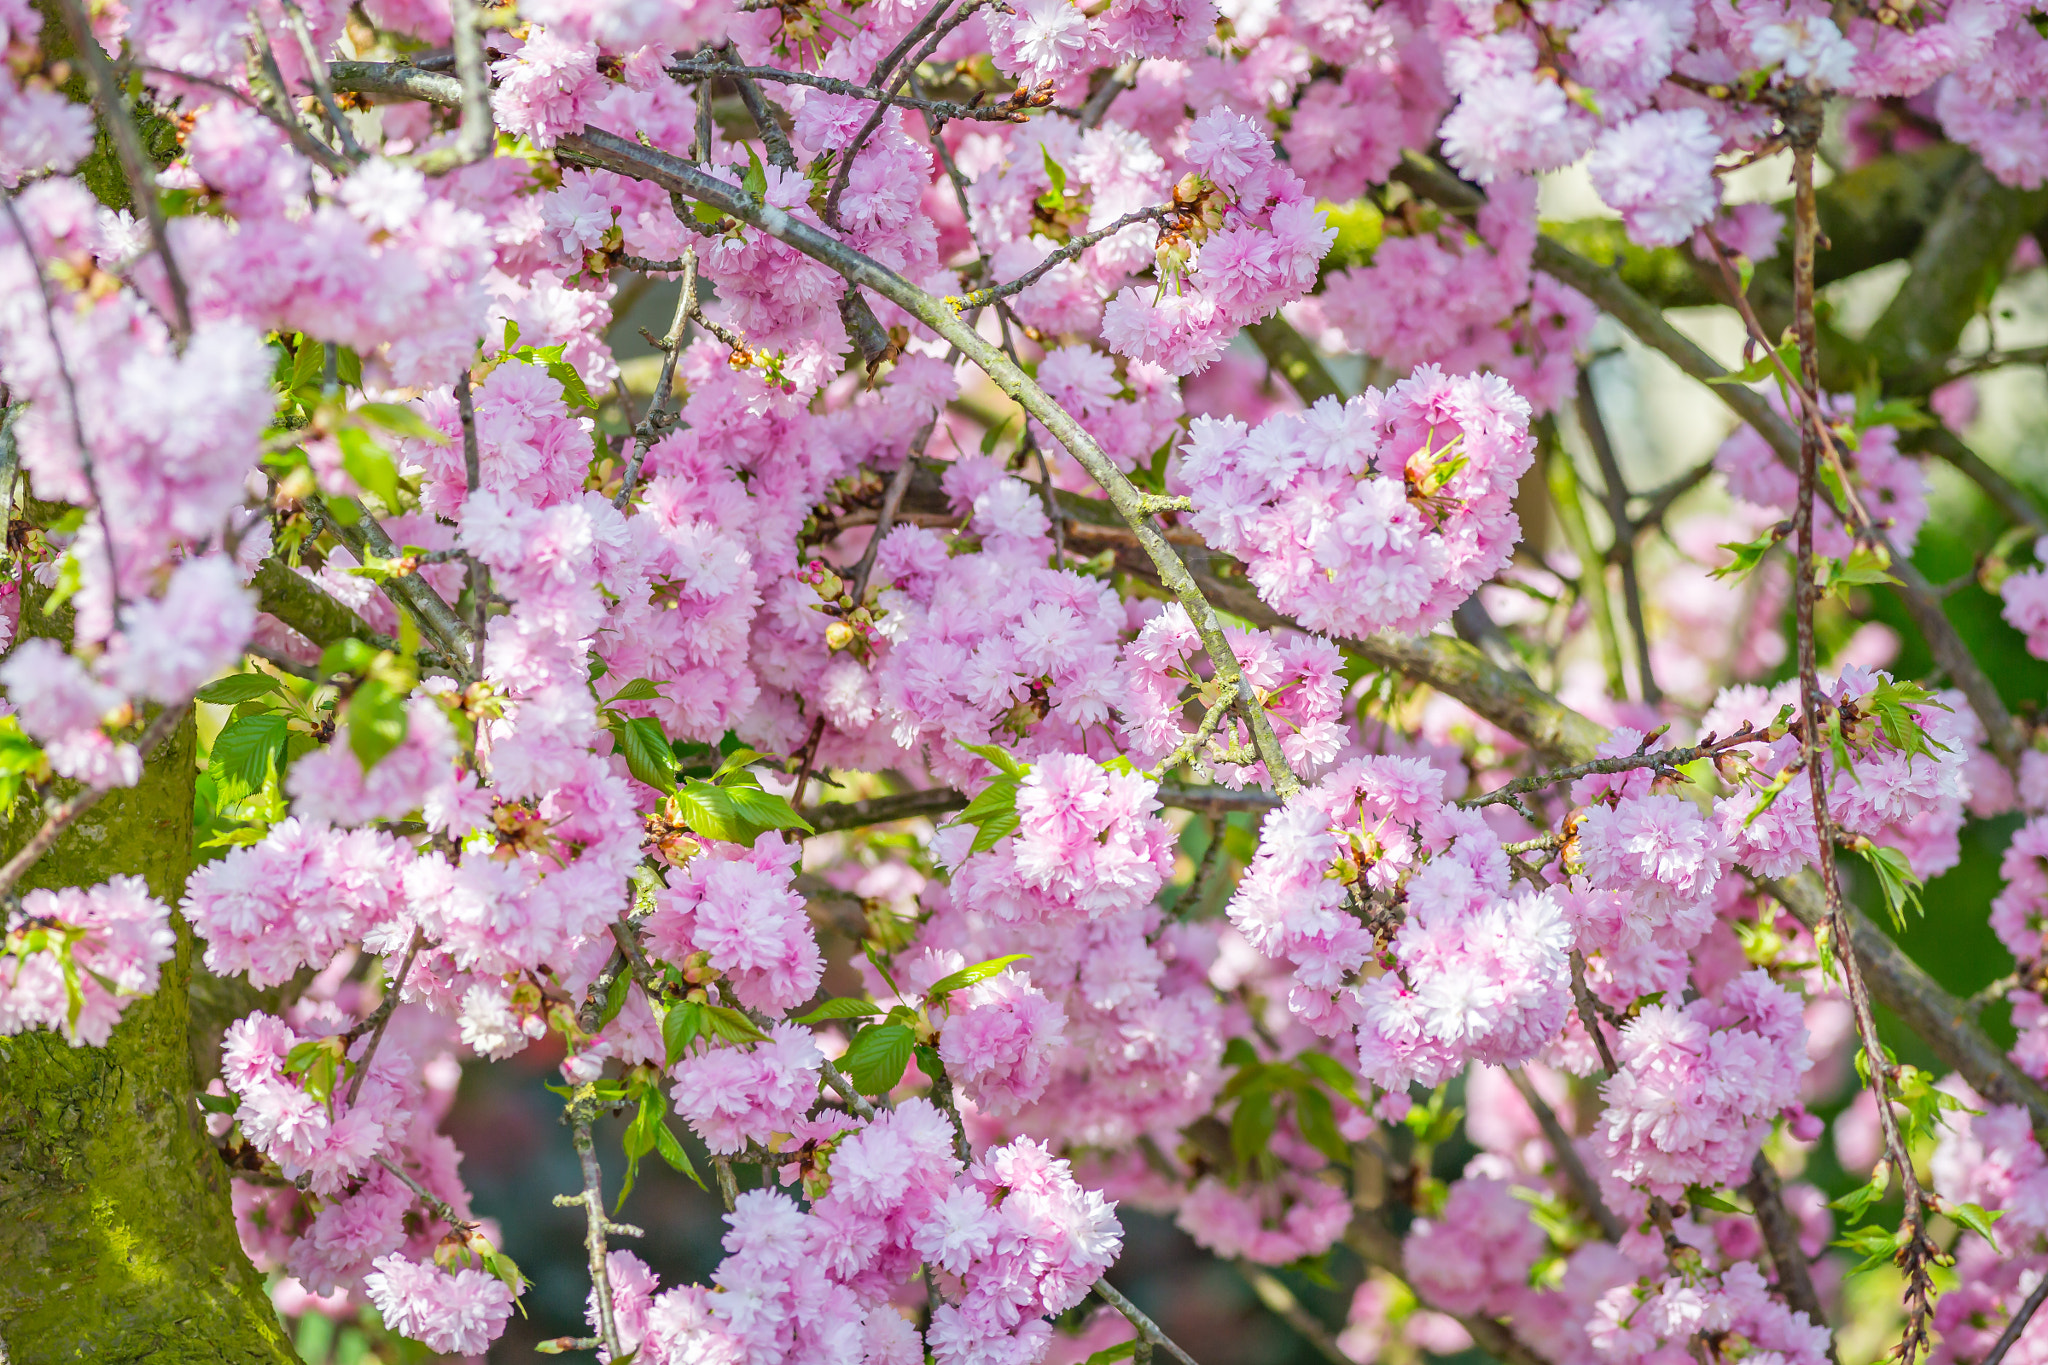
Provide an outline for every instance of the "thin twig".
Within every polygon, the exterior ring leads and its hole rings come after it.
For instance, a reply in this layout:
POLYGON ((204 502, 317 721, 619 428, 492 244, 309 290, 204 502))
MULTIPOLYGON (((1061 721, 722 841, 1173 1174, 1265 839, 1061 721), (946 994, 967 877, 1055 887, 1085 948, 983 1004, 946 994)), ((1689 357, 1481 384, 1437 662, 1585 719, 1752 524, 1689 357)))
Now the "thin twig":
POLYGON ((871 82, 884 90, 870 115, 841 154, 823 206, 822 218, 833 227, 840 227, 839 203, 849 183, 853 164, 897 97, 898 63, 912 44, 924 38, 924 46, 907 61, 907 70, 914 72, 948 34, 978 10, 986 0, 966 0, 940 24, 939 17, 953 0, 938 0, 876 68, 871 82))
POLYGON ((152 171, 121 86, 79 0, 58 0, 74 50, 74 57, 85 66, 135 204, 149 228, 152 246, 163 266, 172 304, 174 341, 181 351, 193 328, 187 283, 168 245, 166 220, 152 171))
MULTIPOLYGON (((729 64, 704 57, 671 62, 664 68, 671 76, 704 79, 727 77, 747 82, 763 81, 799 85, 850 98, 880 101, 886 93, 878 87, 805 72, 729 64)), ((1030 100, 1020 102, 1015 94, 1002 104, 971 105, 897 93, 892 101, 899 106, 916 109, 946 121, 1022 122, 1029 118, 1028 110, 1036 105, 1030 100)))
POLYGON ((1620 1219, 1605 1203, 1598 1184, 1584 1163, 1573 1141, 1556 1114, 1520 1067, 1508 1067, 1505 1073, 1532 1112, 1552 1149, 1558 1166, 1581 1204, 1609 1242, 1619 1242, 1627 1229, 1620 1219))
POLYGON ((573 1144, 578 1156, 582 1177, 581 1201, 586 1215, 586 1247, 591 1281, 598 1312, 598 1332, 612 1361, 621 1360, 625 1353, 617 1327, 608 1270, 606 1239, 607 1220, 602 1191, 602 1175, 592 1134, 592 1122, 600 1105, 591 1082, 578 1087, 565 1117, 571 1124, 573 1144))
POLYGON ((2017 1344, 2029 1323, 2044 1301, 2048 1299, 2048 1273, 2043 1273, 2040 1281, 2029 1294, 2019 1310, 2015 1313, 1987 1356, 1983 1360, 1982 1365, 2000 1365, 2013 1346, 2017 1344))
POLYGON ((669 328, 657 345, 664 355, 655 387, 642 420, 633 431, 634 446, 620 489, 612 504, 622 510, 630 503, 647 453, 656 440, 662 425, 661 416, 671 397, 674 377, 682 347, 682 341, 690 316, 696 309, 696 255, 694 247, 686 247, 679 264, 682 277, 675 311, 669 328))
MULTIPOLYGON (((465 550, 462 554, 471 600, 470 628, 472 637, 471 670, 476 677, 483 677, 487 606, 490 594, 490 578, 488 570, 474 553, 465 550)), ((473 496, 480 490, 481 482, 479 432, 474 408, 470 367, 465 364, 458 374, 455 391, 462 434, 467 494, 473 496)))
MULTIPOLYGON (((1756 1219, 1777 1273, 1778 1287, 1790 1309, 1805 1314, 1812 1325, 1826 1329, 1827 1321, 1811 1276, 1809 1263, 1799 1242, 1800 1228, 1784 1203, 1778 1174, 1760 1150, 1753 1160, 1751 1178, 1741 1189, 1754 1207, 1756 1219)), ((1831 1332, 1826 1350, 1831 1361, 1838 1360, 1831 1332)))
POLYGON ((466 1233, 475 1231, 479 1226, 476 1222, 460 1217, 451 1205, 428 1189, 399 1165, 380 1154, 375 1159, 378 1165, 397 1178, 438 1217, 456 1231, 466 1233))
POLYGON ((1457 804, 1471 809, 1513 801, 1516 797, 1587 776, 1650 769, 1660 778, 1682 778, 1682 766, 1742 745, 1766 742, 1770 732, 1754 730, 1747 721, 1740 729, 1725 737, 1710 735, 1699 744, 1596 759, 1572 766, 1518 778, 1478 796, 1461 799, 1457 804))
POLYGON ((295 0, 281 0, 284 17, 300 49, 317 101, 340 142, 343 155, 352 161, 361 161, 368 155, 359 143, 339 105, 327 71, 327 64, 317 45, 303 11, 295 0))
POLYGON ((346 1034, 345 1038, 351 1041, 365 1030, 372 1032, 363 1056, 355 1067, 355 1072, 344 1100, 344 1108, 353 1108, 398 1001, 416 956, 425 943, 425 932, 416 930, 396 973, 391 977, 385 995, 371 1015, 346 1034))
POLYGON ((1634 643, 1641 700, 1654 707, 1663 700, 1653 672, 1634 548, 1637 530, 1627 511, 1630 497, 1592 383, 1590 369, 1581 369, 1577 382, 1576 409, 1579 421, 1601 471, 1605 507, 1612 529, 1612 544, 1607 559, 1619 565, 1623 588, 1624 608, 1634 643))
MULTIPOLYGON (((1834 948, 1859 1031, 1885 1147, 1904 1199, 1903 1226, 1908 1238, 1895 1257, 1906 1279, 1907 1326, 1895 1353, 1904 1365, 1910 1365, 1926 1343, 1933 1288, 1927 1267, 1934 1250, 1925 1231, 1925 1199, 1887 1094, 1892 1067, 1884 1051, 1843 904, 1834 851, 1836 833, 1829 802, 1829 772, 1820 721, 1822 703, 1813 617, 1820 595, 1814 576, 1815 507, 1824 428, 1811 420, 1800 427, 1799 497, 1794 519, 1796 541, 1796 654, 1803 715, 1800 720, 1817 834, 1817 869, 1827 906, 1834 948)), ((1819 360, 1814 302, 1814 252, 1819 230, 1814 194, 1812 140, 1803 140, 1794 145, 1794 227, 1793 282, 1794 328, 1800 355, 1802 400, 1819 393, 1819 360)), ((1816 138, 1820 116, 1817 109, 1811 114, 1816 138)))
POLYGON ((949 301, 960 311, 981 307, 1022 292, 1059 265, 1076 257, 1091 247, 1125 229, 1143 222, 1161 220, 1176 211, 1170 204, 1135 210, 1102 227, 1075 238, 1048 255, 1037 265, 1006 283, 977 290, 949 301))
POLYGON ((1163 1332, 1154 1321, 1105 1279, 1095 1281, 1094 1290, 1102 1299, 1126 1318, 1137 1332, 1141 1340, 1163 1349, 1184 1365, 1197 1365, 1195 1359, 1163 1332))
POLYGON ((1333 1365, 1357 1365, 1341 1348, 1327 1327, 1305 1308, 1287 1285, 1266 1269, 1239 1257, 1233 1264, 1238 1273, 1248 1284, 1266 1308, 1280 1318, 1322 1357, 1333 1365))

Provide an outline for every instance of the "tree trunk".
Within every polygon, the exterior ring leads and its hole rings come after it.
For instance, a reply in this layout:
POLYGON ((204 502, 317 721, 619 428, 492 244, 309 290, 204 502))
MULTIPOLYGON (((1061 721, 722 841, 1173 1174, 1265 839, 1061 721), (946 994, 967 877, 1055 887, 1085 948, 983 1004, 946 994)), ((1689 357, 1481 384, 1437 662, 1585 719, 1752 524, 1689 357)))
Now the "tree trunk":
MULTIPOLYGON (((0 1040, 0 1363, 38 1365, 48 1362, 290 1362, 297 1359, 260 1279, 240 1249, 228 1198, 229 1173, 202 1130, 189 1034, 194 945, 189 927, 174 913, 178 947, 155 995, 131 1002, 105 1048, 71 1047, 56 1032, 35 1031, 0 1040)), ((116 874, 142 875, 155 895, 175 908, 190 869, 196 734, 189 718, 148 764, 138 787, 113 793, 81 818, 27 876, 23 888, 97 884, 116 874)), ((18 849, 42 819, 38 803, 24 799, 5 832, 5 850, 18 849)), ((39 619, 25 602, 22 634, 69 635, 69 613, 39 619)))

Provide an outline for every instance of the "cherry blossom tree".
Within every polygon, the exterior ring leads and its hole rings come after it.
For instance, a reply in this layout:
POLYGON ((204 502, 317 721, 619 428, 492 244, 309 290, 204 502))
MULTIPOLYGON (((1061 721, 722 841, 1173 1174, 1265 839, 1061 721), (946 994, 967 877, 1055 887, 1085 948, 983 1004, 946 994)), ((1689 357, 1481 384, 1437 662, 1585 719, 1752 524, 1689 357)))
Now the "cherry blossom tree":
POLYGON ((266 0, 0 1, 0 495, 7 507, 0 915, 0 1361, 294 1359, 286 1318, 359 1321, 391 1350, 482 1356, 529 1289, 441 1131, 462 1072, 551 1047, 583 1181, 588 1327, 549 1349, 647 1365, 995 1365, 1201 1358, 1115 1287, 1128 1209, 1167 1216, 1332 1362, 1473 1349, 1506 1365, 1822 1364, 1853 1348, 1948 1363, 2047 1360, 2048 735, 2011 708, 2031 683, 1979 659, 2048 658, 2048 523, 2033 496, 1966 442, 1980 376, 2044 363, 1997 332, 2048 245, 2048 17, 2029 1, 905 0, 266 0), (1696 383, 1727 432, 1663 484, 1630 488, 1599 366, 1620 346, 1696 383), (1993 829, 2005 843, 1987 925, 2012 962, 1979 997, 1953 995, 1889 933, 1967 911, 1930 889, 1993 829), (661 1162, 720 1195, 723 1258, 706 1283, 663 1282, 633 1250, 633 1182, 661 1162), (1998 520, 1954 583, 1925 576, 1943 488, 1998 520), (1342 1256, 1350 1313, 1325 1321, 1287 1283, 1342 1256), (672 322, 624 360, 615 319, 650 297, 672 322))

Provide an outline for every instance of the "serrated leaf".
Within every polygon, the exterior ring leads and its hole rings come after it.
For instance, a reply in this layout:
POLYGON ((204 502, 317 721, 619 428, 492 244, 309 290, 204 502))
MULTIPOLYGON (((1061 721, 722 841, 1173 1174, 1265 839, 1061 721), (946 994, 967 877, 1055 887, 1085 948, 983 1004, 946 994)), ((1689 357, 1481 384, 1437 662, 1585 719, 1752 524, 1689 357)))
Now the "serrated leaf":
POLYGON ((632 718, 619 717, 612 726, 616 751, 623 756, 633 777, 645 784, 665 793, 675 792, 676 761, 660 722, 650 717, 632 718))
POLYGON ((949 823, 975 825, 977 832, 969 852, 976 853, 985 851, 1019 827, 1020 819, 1016 811, 1016 800, 1021 781, 1015 775, 1005 774, 995 778, 949 823))
POLYGON ((1907 923, 1906 912, 1923 913, 1920 895, 1923 882, 1913 873, 1904 852, 1871 843, 1859 850, 1876 875, 1890 915, 1896 927, 1903 932, 1907 923))
POLYGON ((1056 212, 1064 205, 1067 198, 1067 174, 1062 166, 1053 156, 1048 145, 1041 143, 1043 165, 1051 187, 1049 196, 1041 196, 1040 201, 1050 210, 1056 212))
POLYGON ((1822 560, 1816 572, 1816 584, 1831 592, 1839 592, 1850 587, 1877 584, 1898 584, 1899 580, 1889 572, 1890 557, 1883 549, 1857 546, 1846 560, 1822 560), (1821 578, 1820 567, 1826 570, 1825 580, 1821 578))
POLYGON ((237 716, 217 733, 210 752, 208 771, 216 782, 221 802, 226 805, 265 788, 273 772, 282 768, 289 718, 280 712, 237 716))
POLYGON ((1746 1212, 1731 1201, 1703 1187, 1695 1186, 1688 1189, 1686 1196, 1686 1203, 1694 1208, 1704 1208, 1726 1213, 1741 1214, 1746 1212))
POLYGON ((1117 1362, 1129 1359, 1134 1355, 1138 1340, 1134 1336, 1133 1339, 1104 1348, 1093 1353, 1085 1360, 1084 1365, 1113 1365, 1117 1362))
POLYGON ((1755 571, 1769 551, 1777 544, 1781 537, 1777 529, 1773 528, 1751 542, 1741 543, 1724 543, 1719 546, 1735 557, 1731 564, 1711 570, 1711 576, 1717 578, 1732 578, 1739 581, 1755 571))
POLYGON ((1992 1225, 2005 1214, 2006 1210, 1988 1211, 1975 1203, 1944 1203, 1943 1210, 1953 1221, 1982 1237, 1996 1249, 1998 1244, 1992 1225))
POLYGON ((342 427, 333 434, 342 453, 344 469, 360 489, 375 496, 391 511, 398 511, 399 476, 393 457, 362 427, 342 427))
POLYGON ((631 680, 608 700, 608 704, 626 701, 636 701, 661 699, 660 684, 643 677, 631 680))
POLYGON ((598 406, 577 370, 565 360, 558 357, 546 361, 546 368, 561 388, 564 399, 569 406, 595 410, 598 406))
POLYGON ((754 1043, 768 1040, 769 1036, 742 1013, 729 1007, 705 1005, 703 1009, 703 1027, 706 1033, 733 1043, 754 1043))
POLYGON ((219 705, 236 705, 282 689, 279 680, 269 675, 255 672, 233 673, 209 683, 194 694, 197 701, 219 705))
POLYGON ((403 436, 426 440, 435 444, 446 445, 449 437, 427 423, 417 410, 406 404, 383 402, 366 402, 351 410, 354 414, 387 430, 403 436))
POLYGON ((762 831, 797 829, 809 834, 815 831, 794 809, 786 798, 758 787, 730 785, 724 788, 736 816, 753 828, 753 835, 742 841, 750 845, 762 831))
POLYGON ((1014 779, 1021 779, 1029 774, 1031 766, 1021 763, 1000 747, 992 745, 972 744, 956 741, 961 748, 990 762, 1003 774, 1014 779))
POLYGON ((815 1009, 795 1019, 795 1023, 809 1025, 830 1020, 873 1016, 883 1014, 882 1007, 870 1000, 847 997, 837 997, 827 1000, 815 1009))
POLYGON ((925 993, 928 1001, 938 1003, 954 992, 978 983, 998 974, 1011 963, 1030 959, 1031 955, 1020 953, 976 963, 942 978, 930 986, 925 993))
POLYGON ((869 1025, 856 1034, 839 1064, 840 1068, 859 1091, 868 1095, 883 1095, 895 1087, 902 1079, 915 1042, 915 1034, 909 1026, 895 1023, 869 1025))
POLYGON ((703 1035, 703 1006, 695 1002, 685 1001, 670 1005, 661 1020, 665 1049, 665 1066, 672 1066, 683 1057, 688 1046, 703 1035))
POLYGON ((626 1003, 632 983, 631 972, 621 970, 608 985, 604 1003, 598 1018, 597 1030, 601 1031, 617 1017, 626 1003))

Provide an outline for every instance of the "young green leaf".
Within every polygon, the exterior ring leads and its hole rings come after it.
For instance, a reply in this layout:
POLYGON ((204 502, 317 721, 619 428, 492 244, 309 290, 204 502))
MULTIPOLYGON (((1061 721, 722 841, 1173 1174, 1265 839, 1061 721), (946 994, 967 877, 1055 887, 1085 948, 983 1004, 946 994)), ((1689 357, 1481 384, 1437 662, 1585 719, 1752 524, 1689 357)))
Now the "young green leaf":
POLYGON ((1006 774, 992 780, 951 823, 974 825, 977 830, 970 852, 984 852, 1019 827, 1020 819, 1016 811, 1016 799, 1020 784, 1019 777, 1006 774))
POLYGON ((195 700, 210 704, 232 706, 264 695, 283 690, 279 680, 269 675, 255 672, 230 674, 207 684, 195 693, 195 700))
POLYGON ((1779 529, 1774 527, 1753 541, 1745 543, 1724 543, 1720 547, 1735 556, 1732 563, 1711 571, 1711 576, 1717 578, 1733 578, 1739 582, 1755 570, 1781 538, 1779 529))
POLYGON ((1776 351, 1763 353, 1739 370, 1709 379, 1705 382, 1715 385, 1749 385, 1779 374, 1779 365, 1795 373, 1798 363, 1798 350, 1796 338, 1787 338, 1776 351))
POLYGON ((1030 959, 1031 955, 1019 953, 976 963, 942 978, 927 989, 926 998, 931 1004, 937 1004, 954 992, 968 987, 998 974, 1013 962, 1030 959))
POLYGON ((1334 1162, 1343 1165, 1351 1160, 1350 1147, 1337 1128, 1332 1103, 1321 1089, 1304 1089, 1297 1092, 1294 1099, 1296 1122, 1303 1138, 1334 1162))
POLYGON ((690 1179, 702 1189, 707 1188, 680 1142, 664 1120, 656 1124, 654 1130, 655 1150, 671 1167, 690 1179))
POLYGON ((408 730, 408 716, 404 694, 380 677, 374 676, 363 681, 351 696, 342 712, 347 722, 350 748, 366 773, 404 740, 408 730))
POLYGON ((281 713, 240 715, 231 721, 216 735, 209 758, 208 774, 214 778, 222 804, 228 804, 264 789, 273 773, 282 771, 289 717, 281 713))
POLYGON ((646 678, 634 678, 608 699, 610 704, 625 701, 655 700, 661 697, 660 684, 646 678))
POLYGON ((1906 913, 1909 909, 1916 914, 1924 913, 1919 896, 1923 883, 1912 871, 1904 852, 1877 844, 1869 844, 1858 849, 1877 877, 1888 910, 1896 928, 1902 931, 1906 928, 1906 913))
POLYGON ((2006 1210, 1988 1211, 1975 1203, 1944 1203, 1943 1210, 1953 1221, 1983 1238, 1996 1249, 1999 1244, 1993 1229, 1993 1224, 2005 1214, 2006 1210))
POLYGON ((703 1005, 695 1002, 684 1001, 669 1005, 661 1021, 665 1048, 665 1066, 672 1066, 683 1057, 689 1045, 704 1034, 703 1005))
MULTIPOLYGON (((734 814, 754 829, 754 835, 771 830, 796 829, 808 834, 815 831, 794 809, 785 797, 754 786, 729 785, 724 788, 734 814)), ((744 841, 751 845, 752 837, 744 841)))
POLYGON ((1132 1339, 1104 1348, 1093 1353, 1085 1360, 1084 1365, 1113 1365, 1117 1362, 1129 1359, 1134 1356, 1138 1341, 1134 1336, 1132 1339))
POLYGON ((1702 1186, 1692 1186, 1687 1191, 1685 1198, 1688 1205, 1695 1209, 1704 1208, 1726 1213, 1742 1214, 1746 1212, 1740 1206, 1720 1195, 1702 1186))
POLYGON ((879 1015, 883 1013, 882 1007, 872 1001, 847 997, 830 998, 814 1010, 794 1019, 797 1024, 809 1025, 836 1019, 844 1019, 879 1015))
POLYGON ((616 750, 625 758, 632 777, 664 793, 675 791, 676 761, 660 722, 650 717, 632 718, 621 717, 612 724, 616 750))
POLYGON ((869 1025, 856 1034, 839 1064, 841 1069, 860 1092, 870 1095, 884 1095, 902 1080, 915 1040, 915 1034, 909 1026, 897 1023, 869 1025))
POLYGON ((705 1004, 703 1011, 703 1027, 706 1033, 735 1044, 746 1044, 767 1041, 769 1035, 764 1032, 742 1013, 729 1007, 705 1004))

